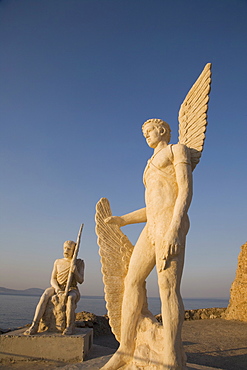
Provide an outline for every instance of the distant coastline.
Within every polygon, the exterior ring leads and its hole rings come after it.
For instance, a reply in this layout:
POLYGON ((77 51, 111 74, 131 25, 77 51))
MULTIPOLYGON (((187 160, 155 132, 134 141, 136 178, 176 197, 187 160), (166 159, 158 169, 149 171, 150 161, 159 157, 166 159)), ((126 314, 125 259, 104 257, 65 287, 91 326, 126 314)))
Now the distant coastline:
MULTIPOLYGON (((7 288, 3 287, 0 287, 0 295, 14 295, 33 296, 41 296, 41 295, 44 291, 44 289, 36 288, 30 288, 22 290, 12 289, 7 288)), ((195 297, 183 297, 183 299, 190 300, 216 300, 214 301, 221 300, 229 300, 230 296, 226 297, 195 297)), ((85 298, 104 299, 104 296, 102 296, 81 295, 82 298, 85 298)), ((159 299, 159 297, 148 297, 151 298, 159 299)))
MULTIPOLYGON (((0 295, 12 295, 31 296, 41 296, 41 295, 44 291, 44 289, 36 288, 30 288, 22 290, 12 289, 7 288, 3 287, 0 287, 0 295)), ((86 298, 91 298, 93 297, 95 299, 102 299, 105 297, 101 296, 95 296, 81 295, 81 297, 86 298)))
POLYGON ((38 288, 31 288, 23 290, 7 289, 9 288, 0 287, 0 294, 3 295, 19 295, 36 296, 40 296, 43 292, 45 290, 38 288))

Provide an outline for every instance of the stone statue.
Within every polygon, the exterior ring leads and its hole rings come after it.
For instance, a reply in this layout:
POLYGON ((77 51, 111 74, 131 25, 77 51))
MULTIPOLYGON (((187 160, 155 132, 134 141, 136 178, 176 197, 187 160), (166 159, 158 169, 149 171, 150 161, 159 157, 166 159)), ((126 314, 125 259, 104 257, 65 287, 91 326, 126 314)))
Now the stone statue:
POLYGON ((200 159, 203 147, 207 122, 207 105, 209 98, 211 79, 211 64, 207 64, 199 77, 187 95, 179 111, 179 144, 169 144, 170 138, 170 126, 161 119, 150 119, 143 124, 142 130, 147 143, 155 151, 148 162, 144 172, 145 198, 146 207, 119 217, 111 215, 110 205, 107 199, 103 197, 96 205, 96 229, 101 258, 105 295, 110 323, 112 330, 120 344, 119 349, 102 369, 107 370, 126 369, 164 369, 175 370, 186 369, 186 356, 183 350, 181 335, 182 324, 184 319, 184 308, 180 292, 180 285, 184 261, 186 235, 189 229, 189 221, 187 213, 192 199, 192 172, 200 159), (162 308, 163 327, 156 320, 148 309, 145 284, 145 280, 156 264, 162 308), (124 225, 146 222, 146 224, 134 248, 120 229, 124 225))
POLYGON ((75 310, 78 302, 80 298, 80 294, 76 283, 82 284, 84 280, 84 261, 76 258, 77 256, 83 224, 82 224, 78 235, 77 242, 69 240, 64 242, 63 249, 64 258, 55 260, 51 278, 51 287, 47 288, 42 295, 36 308, 32 324, 29 329, 24 332, 25 335, 31 335, 35 334, 39 331, 50 331, 61 332, 65 335, 70 335, 74 333, 75 310))

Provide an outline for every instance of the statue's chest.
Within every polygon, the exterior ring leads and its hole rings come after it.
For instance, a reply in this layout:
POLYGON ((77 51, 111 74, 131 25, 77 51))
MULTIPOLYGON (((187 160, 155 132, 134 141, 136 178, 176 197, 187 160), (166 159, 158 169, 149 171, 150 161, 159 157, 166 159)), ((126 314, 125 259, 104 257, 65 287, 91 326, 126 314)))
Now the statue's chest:
POLYGON ((65 260, 57 266, 57 270, 59 274, 64 273, 66 273, 70 268, 70 264, 72 264, 68 261, 65 260))
POLYGON ((158 179, 161 175, 161 177, 169 179, 169 178, 174 176, 174 167, 172 161, 170 149, 168 146, 167 148, 163 149, 155 155, 152 156, 148 161, 143 176, 144 184, 147 185, 148 180, 154 179, 154 178, 158 179))

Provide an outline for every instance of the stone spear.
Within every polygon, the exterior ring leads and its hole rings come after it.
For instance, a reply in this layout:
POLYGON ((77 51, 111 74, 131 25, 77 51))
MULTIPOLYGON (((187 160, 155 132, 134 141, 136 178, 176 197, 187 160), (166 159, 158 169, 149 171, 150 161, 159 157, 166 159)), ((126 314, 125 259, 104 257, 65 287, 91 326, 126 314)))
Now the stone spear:
POLYGON ((82 232, 84 225, 85 224, 81 224, 78 234, 76 244, 73 255, 71 262, 70 268, 69 272, 66 286, 64 294, 65 299, 68 295, 69 289, 72 281, 73 273, 72 271, 73 267, 76 263, 76 261, 79 249, 81 237, 82 232))

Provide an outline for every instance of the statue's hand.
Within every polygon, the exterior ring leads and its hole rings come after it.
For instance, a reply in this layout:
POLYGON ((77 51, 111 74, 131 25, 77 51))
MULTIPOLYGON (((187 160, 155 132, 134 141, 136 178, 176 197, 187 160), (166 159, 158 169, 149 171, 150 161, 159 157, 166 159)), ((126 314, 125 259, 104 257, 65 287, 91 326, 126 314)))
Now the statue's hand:
POLYGON ((177 256, 180 252, 181 248, 181 244, 177 233, 173 232, 168 232, 165 237, 164 249, 164 253, 162 259, 163 260, 162 267, 160 270, 165 270, 167 262, 168 259, 177 256))
POLYGON ((71 272, 77 274, 78 274, 78 270, 76 264, 72 264, 74 265, 71 267, 71 272))
POLYGON ((56 288, 55 291, 57 295, 61 295, 65 292, 59 288, 56 288))
POLYGON ((116 225, 120 227, 125 225, 125 223, 122 217, 116 216, 112 216, 108 217, 103 221, 108 224, 112 224, 116 225))

